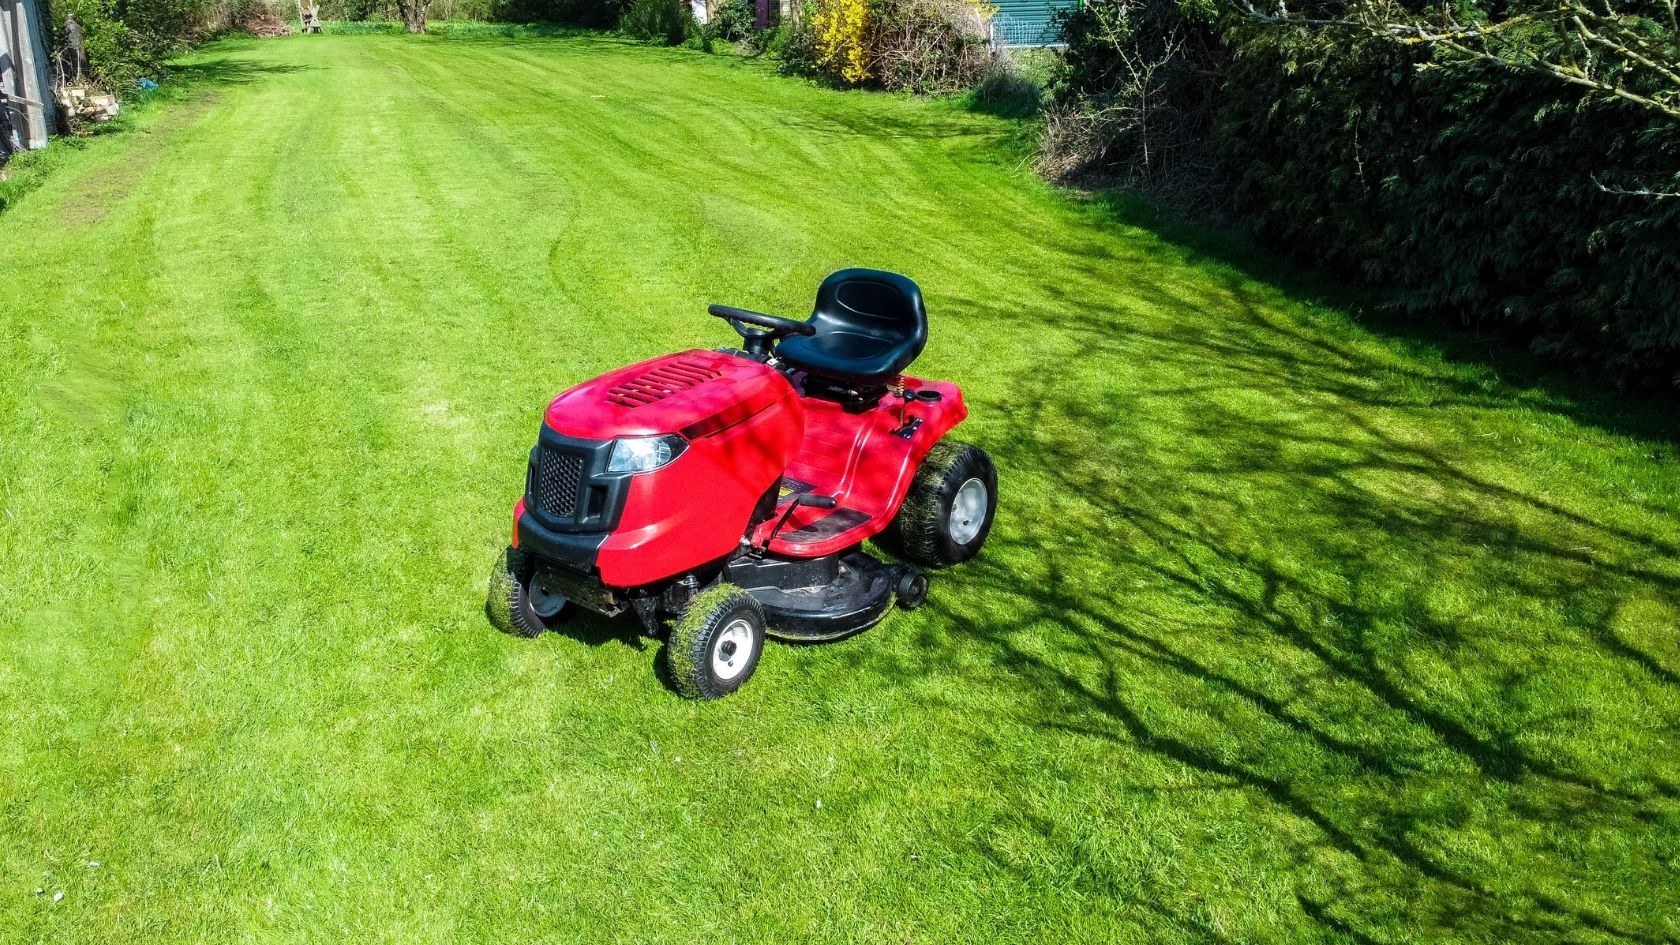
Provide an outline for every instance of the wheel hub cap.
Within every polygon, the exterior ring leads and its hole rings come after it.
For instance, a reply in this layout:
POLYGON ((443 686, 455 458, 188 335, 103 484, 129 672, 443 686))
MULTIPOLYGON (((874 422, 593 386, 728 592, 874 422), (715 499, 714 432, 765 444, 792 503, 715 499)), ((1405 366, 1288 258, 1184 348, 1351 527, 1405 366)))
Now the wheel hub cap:
POLYGON ((754 644, 752 627, 746 619, 738 619, 731 622, 719 633, 718 642, 714 648, 711 661, 714 674, 721 680, 731 680, 744 672, 752 657, 754 644))
POLYGON ((959 545, 965 545, 972 541, 979 532, 985 519, 988 502, 987 487, 977 478, 970 478, 962 484, 954 497, 948 522, 948 534, 952 541, 959 545))
POLYGON ((566 603, 566 598, 562 595, 552 593, 542 586, 541 581, 533 580, 530 584, 527 592, 532 608, 538 616, 548 619, 557 615, 566 603))

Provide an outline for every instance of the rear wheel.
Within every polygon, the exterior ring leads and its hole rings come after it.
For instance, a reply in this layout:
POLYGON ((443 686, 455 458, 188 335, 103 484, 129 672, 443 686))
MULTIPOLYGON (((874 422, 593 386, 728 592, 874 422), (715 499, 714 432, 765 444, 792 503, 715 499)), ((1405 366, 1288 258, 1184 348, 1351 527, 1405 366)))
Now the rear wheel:
POLYGON ((950 566, 969 559, 980 550, 990 532, 997 503, 997 472, 989 456, 980 447, 947 439, 936 444, 923 461, 892 527, 904 556, 923 564, 936 567, 950 566))
POLYGON ((757 666, 765 641, 765 622, 761 605, 753 595, 731 584, 719 584, 698 595, 671 631, 665 652, 666 664, 673 684, 680 694, 691 699, 716 699, 734 692, 750 678, 757 666))
POLYGON ((572 605, 564 596, 546 591, 536 573, 534 562, 521 550, 509 547, 492 568, 486 600, 486 611, 493 625, 503 632, 526 637, 535 637, 565 622, 572 614, 572 605))

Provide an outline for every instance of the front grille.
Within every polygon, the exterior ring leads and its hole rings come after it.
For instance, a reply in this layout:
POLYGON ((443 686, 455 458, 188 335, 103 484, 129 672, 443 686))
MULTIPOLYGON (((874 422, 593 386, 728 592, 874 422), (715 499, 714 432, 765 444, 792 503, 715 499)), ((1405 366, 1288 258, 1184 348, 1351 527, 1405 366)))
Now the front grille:
POLYGON ((547 515, 560 518, 572 518, 576 511, 577 499, 584 463, 582 456, 544 447, 538 451, 533 493, 538 509, 547 515))

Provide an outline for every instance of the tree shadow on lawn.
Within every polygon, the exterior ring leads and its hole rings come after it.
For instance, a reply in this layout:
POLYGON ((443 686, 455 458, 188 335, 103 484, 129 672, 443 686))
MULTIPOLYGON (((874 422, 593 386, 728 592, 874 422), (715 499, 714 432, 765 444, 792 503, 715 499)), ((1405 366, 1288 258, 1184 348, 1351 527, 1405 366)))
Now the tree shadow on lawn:
MULTIPOLYGON (((1238 276, 1221 287, 1137 287, 1137 307, 1162 312, 1215 301, 1234 317, 1170 320, 1086 307, 1081 324, 1056 324, 1056 342, 1078 356, 1023 369, 974 398, 975 432, 1000 466, 1001 516, 984 555, 936 581, 928 606, 946 617, 903 646, 860 648, 850 657, 907 680, 954 672, 952 654, 976 649, 1024 724, 1051 738, 1098 746, 1117 774, 1112 796, 1170 789, 1237 790, 1265 801, 1232 824, 1228 808, 1182 800, 1187 817, 1211 819, 1267 851, 1251 872, 1201 868, 1219 853, 1187 842, 1174 851, 1200 879, 1138 896, 1139 920, 1216 940, 1319 938, 1360 941, 1680 942, 1680 755, 1672 747, 1680 729, 1680 515, 1616 496, 1613 483, 1567 488, 1583 471, 1564 467, 1561 489, 1477 437, 1477 424, 1499 413, 1546 409, 1458 370, 1371 353, 1301 328, 1254 301, 1238 276), (1252 896, 1281 872, 1291 891, 1293 931, 1241 916, 1252 896), (1186 919, 1218 904, 1224 923, 1186 919)), ((1089 896, 1139 889, 1138 879, 1095 861, 1071 865, 1089 896)), ((998 818, 1026 819, 1036 836, 1068 832, 1018 797, 1002 796, 998 818)), ((966 301, 979 323, 1019 317, 1007 309, 966 301)), ((1001 867, 1022 868, 1017 858, 979 843, 1001 867)))
MULTIPOLYGON (((1631 392, 1613 390, 1551 360, 1524 349, 1513 327, 1495 321, 1491 330, 1406 314, 1383 304, 1380 291, 1362 287, 1336 274, 1299 265, 1233 231, 1171 220, 1137 194, 1104 190, 1085 201, 1087 208, 1106 224, 1140 229, 1180 251, 1188 263, 1212 262, 1230 268, 1250 278, 1277 286, 1292 299, 1317 301, 1352 314, 1363 327, 1414 347, 1432 350, 1452 364, 1480 374, 1479 386, 1490 389, 1504 385, 1544 395, 1546 408, 1607 431, 1680 446, 1680 415, 1673 410, 1674 390, 1631 392)), ((1680 462, 1680 451, 1667 457, 1680 462)))
POLYGON ((873 109, 836 107, 788 114, 777 123, 781 126, 798 129, 810 135, 851 138, 862 140, 949 141, 957 138, 969 145, 1009 140, 1015 133, 1006 126, 978 122, 956 111, 938 112, 931 108, 914 113, 896 114, 877 107, 873 109))
MULTIPOLYGON (((213 58, 171 63, 168 67, 165 89, 191 91, 226 86, 248 85, 274 77, 312 70, 315 67, 291 64, 258 62, 231 55, 220 55, 213 58)), ((217 43, 217 51, 234 52, 256 41, 223 40, 217 43)))

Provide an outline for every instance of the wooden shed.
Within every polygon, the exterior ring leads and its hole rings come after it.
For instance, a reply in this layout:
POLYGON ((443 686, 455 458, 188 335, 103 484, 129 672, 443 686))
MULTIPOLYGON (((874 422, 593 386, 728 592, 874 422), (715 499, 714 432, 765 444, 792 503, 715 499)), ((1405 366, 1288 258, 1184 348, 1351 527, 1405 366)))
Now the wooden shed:
POLYGON ((54 126, 55 118, 51 87, 47 24, 40 0, 0 0, 0 136, 0 157, 11 151, 44 147, 54 126))

